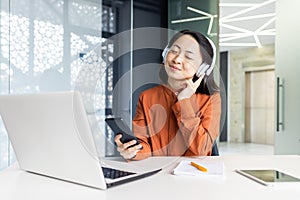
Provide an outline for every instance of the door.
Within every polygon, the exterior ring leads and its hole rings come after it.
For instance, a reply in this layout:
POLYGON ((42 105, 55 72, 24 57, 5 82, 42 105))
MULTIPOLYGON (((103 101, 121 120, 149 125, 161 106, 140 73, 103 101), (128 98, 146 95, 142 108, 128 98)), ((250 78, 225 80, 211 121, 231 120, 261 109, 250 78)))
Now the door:
POLYGON ((268 66, 263 70, 249 71, 245 73, 245 142, 273 145, 274 143, 274 94, 274 66, 268 66))
POLYGON ((276 32, 275 55, 275 73, 277 78, 276 85, 276 101, 275 124, 275 154, 300 154, 300 88, 299 90, 300 82, 300 36, 300 26, 297 24, 300 20, 300 15, 299 10, 300 4, 300 0, 292 0, 288 1, 284 0, 277 0, 276 5, 276 32))

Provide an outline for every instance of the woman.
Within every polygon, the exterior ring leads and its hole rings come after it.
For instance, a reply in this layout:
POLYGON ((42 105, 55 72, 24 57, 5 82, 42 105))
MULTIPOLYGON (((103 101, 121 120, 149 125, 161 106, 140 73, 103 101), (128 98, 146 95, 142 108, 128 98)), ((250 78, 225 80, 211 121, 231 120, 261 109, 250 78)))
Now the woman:
POLYGON ((203 156, 211 155, 212 146, 219 133, 221 109, 221 102, 219 90, 214 81, 213 73, 209 73, 213 67, 215 58, 213 43, 200 33, 195 31, 183 30, 174 35, 170 41, 163 54, 164 60, 164 65, 161 70, 160 76, 164 83, 141 93, 133 123, 133 132, 139 140, 141 144, 131 147, 137 142, 133 141, 124 144, 120 141, 121 135, 115 136, 115 141, 117 145, 117 149, 125 159, 140 160, 152 156, 203 156))

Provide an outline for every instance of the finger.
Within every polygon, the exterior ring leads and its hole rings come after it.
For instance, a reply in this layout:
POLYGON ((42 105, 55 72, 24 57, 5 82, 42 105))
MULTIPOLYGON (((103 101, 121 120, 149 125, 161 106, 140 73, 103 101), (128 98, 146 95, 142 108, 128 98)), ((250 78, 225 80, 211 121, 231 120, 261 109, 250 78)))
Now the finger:
POLYGON ((123 151, 125 152, 120 152, 120 155, 124 157, 125 159, 129 159, 135 156, 136 155, 133 155, 130 153, 123 151))
POLYGON ((124 151, 125 153, 125 150, 123 146, 122 145, 117 147, 117 151, 120 152, 121 155, 124 151))
POLYGON ((138 145, 136 145, 136 146, 125 150, 120 152, 121 155, 126 159, 131 159, 136 156, 137 152, 138 152, 142 149, 139 149, 143 146, 140 144, 138 145))
POLYGON ((188 86, 192 88, 193 88, 193 83, 192 78, 188 78, 190 79, 186 79, 186 88, 188 86))
POLYGON ((126 149, 131 146, 137 143, 136 140, 132 140, 128 142, 123 144, 123 147, 126 149))
POLYGON ((129 153, 130 152, 133 152, 141 150, 142 146, 141 144, 137 145, 136 145, 127 149, 129 153))
POLYGON ((135 157, 137 153, 141 150, 141 145, 137 145, 137 146, 130 148, 130 150, 127 150, 127 156, 125 156, 129 159, 131 159, 135 157), (139 148, 137 147, 140 146, 139 148))
POLYGON ((120 154, 127 160, 130 160, 134 158, 136 156, 137 152, 129 154, 122 154, 124 155, 120 154))
POLYGON ((120 151, 118 150, 120 153, 124 158, 127 157, 127 158, 130 157, 134 157, 132 156, 136 155, 137 152, 141 150, 142 146, 141 144, 125 149, 120 149, 120 151))
POLYGON ((123 137, 121 136, 123 135, 120 134, 116 135, 114 140, 117 145, 118 146, 124 145, 123 144, 120 139, 123 137))
POLYGON ((206 74, 202 74, 193 84, 193 88, 196 88, 197 89, 200 85, 205 75, 206 74))
POLYGON ((140 150, 135 150, 137 151, 134 151, 131 155, 129 159, 131 159, 135 157, 140 150))

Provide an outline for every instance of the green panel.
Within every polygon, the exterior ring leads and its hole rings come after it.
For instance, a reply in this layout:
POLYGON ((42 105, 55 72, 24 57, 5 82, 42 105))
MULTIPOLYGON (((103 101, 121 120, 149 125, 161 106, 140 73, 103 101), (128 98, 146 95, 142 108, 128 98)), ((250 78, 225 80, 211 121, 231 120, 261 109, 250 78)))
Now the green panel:
MULTIPOLYGON (((187 29, 191 30, 198 31, 210 38, 214 43, 216 47, 217 52, 216 59, 216 66, 219 66, 219 23, 219 0, 168 0, 168 29, 179 31, 183 29, 187 29), (208 16, 214 16, 211 28, 210 29, 210 24, 211 18, 208 16), (206 20, 202 18, 207 17, 206 20)), ((218 77, 215 78, 218 80, 218 77)))
POLYGON ((168 17, 168 25, 169 29, 176 30, 188 29, 198 31, 209 37, 218 45, 218 23, 219 19, 218 15, 219 11, 219 0, 169 0, 168 17), (209 30, 210 18, 206 19, 194 19, 208 16, 203 13, 206 13, 217 16, 213 18, 213 22, 212 27, 210 32, 209 30), (177 20, 192 20, 194 21, 182 22, 176 23, 177 20), (191 9, 197 9, 194 11, 191 9))

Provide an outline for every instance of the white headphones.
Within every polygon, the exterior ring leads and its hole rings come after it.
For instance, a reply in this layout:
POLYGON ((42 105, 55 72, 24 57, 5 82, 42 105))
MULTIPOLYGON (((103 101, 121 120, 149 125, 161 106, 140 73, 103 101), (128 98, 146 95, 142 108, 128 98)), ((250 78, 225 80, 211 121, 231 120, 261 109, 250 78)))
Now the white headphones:
MULTIPOLYGON (((216 59, 216 47, 210 38, 209 38, 205 36, 206 38, 209 42, 213 50, 213 56, 211 65, 208 64, 204 62, 200 65, 196 73, 196 76, 199 77, 203 74, 206 74, 204 75, 209 76, 213 69, 215 65, 216 59)), ((169 50, 169 43, 165 48, 162 53, 163 61, 163 63, 169 50)))

